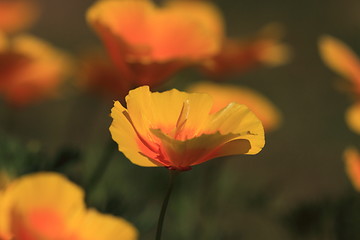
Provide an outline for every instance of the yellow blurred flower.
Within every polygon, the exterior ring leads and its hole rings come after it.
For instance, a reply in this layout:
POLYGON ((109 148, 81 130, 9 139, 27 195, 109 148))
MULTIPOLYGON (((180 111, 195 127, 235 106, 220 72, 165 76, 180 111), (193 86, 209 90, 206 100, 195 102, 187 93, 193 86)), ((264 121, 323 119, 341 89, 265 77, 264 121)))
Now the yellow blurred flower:
POLYGON ((358 58, 354 52, 345 44, 339 40, 333 37, 329 36, 323 36, 319 41, 320 54, 324 62, 332 69, 346 79, 349 80, 352 85, 351 90, 357 94, 360 94, 360 62, 358 58))
POLYGON ((96 31, 104 43, 110 56, 120 71, 126 81, 132 81, 134 86, 147 85, 153 86, 162 82, 176 71, 192 63, 196 63, 214 55, 219 51, 223 34, 222 19, 219 12, 211 3, 203 1, 187 1, 181 0, 168 2, 162 7, 157 7, 151 0, 100 0, 89 9, 87 15, 88 21, 96 31))
POLYGON ((350 129, 356 133, 360 134, 360 102, 354 104, 348 108, 345 115, 346 121, 350 129))
POLYGON ((206 82, 201 82, 191 85, 188 89, 189 92, 193 92, 206 93, 210 95, 213 99, 214 103, 211 112, 216 112, 220 110, 230 103, 234 102, 245 105, 260 119, 264 127, 265 131, 270 131, 274 130, 280 126, 281 120, 281 114, 277 107, 271 103, 268 99, 257 92, 248 88, 236 86, 226 85, 222 85, 206 82))
POLYGON ((25 176, 13 181, 0 196, 0 239, 5 240, 9 240, 13 239, 20 240, 43 240, 66 239, 79 240, 96 239, 113 240, 117 239, 122 240, 132 240, 137 239, 137 232, 133 226, 124 220, 113 216, 100 214, 94 210, 85 208, 83 191, 77 186, 69 181, 61 175, 54 173, 39 173, 25 176))
POLYGON ((142 166, 164 166, 176 170, 186 170, 193 166, 217 157, 239 154, 257 154, 265 144, 263 127, 260 121, 246 106, 234 103, 230 104, 216 113, 211 113, 213 103, 211 98, 208 94, 180 92, 175 89, 161 93, 157 92, 151 93, 148 86, 143 86, 129 92, 126 98, 127 110, 119 102, 115 102, 111 115, 113 119, 110 129, 113 138, 118 144, 119 149, 135 164, 142 166))
POLYGON ((7 46, 0 50, 0 93, 6 101, 13 105, 20 106, 42 99, 42 98, 56 95, 57 89, 64 78, 70 71, 69 57, 63 52, 55 48, 46 42, 33 36, 27 35, 17 35, 9 40, 7 46))
POLYGON ((12 0, 10 1, 0 1, 0 31, 8 33, 12 33, 17 32, 23 30, 28 27, 38 18, 39 12, 38 6, 35 1, 31 0, 12 0))
POLYGON ((360 191, 360 154, 356 148, 350 147, 345 150, 344 155, 345 166, 347 174, 351 181, 354 187, 357 191, 360 191))
POLYGON ((290 58, 290 47, 279 41, 282 37, 282 30, 279 24, 272 23, 266 26, 258 32, 255 36, 247 38, 228 38, 223 41, 222 47, 219 53, 205 61, 202 66, 202 71, 206 74, 213 77, 221 77, 232 74, 239 73, 250 70, 261 65, 270 66, 272 67, 284 64, 288 62, 290 58))

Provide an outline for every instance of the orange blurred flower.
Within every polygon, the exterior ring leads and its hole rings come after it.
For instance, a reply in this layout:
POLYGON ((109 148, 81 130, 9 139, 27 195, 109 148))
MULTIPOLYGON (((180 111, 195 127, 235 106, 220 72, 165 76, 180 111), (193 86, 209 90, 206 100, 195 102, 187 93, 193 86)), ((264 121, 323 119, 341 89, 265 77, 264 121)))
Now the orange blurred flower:
POLYGON ((47 43, 33 36, 27 35, 18 35, 10 39, 4 48, 0 49, 0 93, 6 101, 15 106, 21 106, 38 100, 42 98, 54 95, 61 82, 68 73, 70 69, 68 56, 66 54, 47 43))
POLYGON ((117 99, 123 102, 128 92, 132 87, 131 83, 123 79, 123 78, 116 67, 113 64, 105 55, 99 52, 92 52, 83 57, 80 61, 79 72, 79 85, 93 93, 98 94, 104 97, 110 98, 112 100, 117 99))
POLYGON ((23 30, 31 25, 37 18, 39 14, 38 10, 39 10, 37 5, 34 1, 28 0, 7 0, 5 1, 0 1, 0 31, 8 33, 12 33, 17 32, 23 30))
POLYGON ((258 119, 246 106, 232 103, 215 113, 211 113, 212 105, 212 99, 208 94, 180 92, 175 89, 161 93, 157 92, 151 93, 148 86, 143 86, 129 92, 126 98, 127 110, 119 102, 115 102, 111 115, 113 119, 110 129, 113 138, 118 144, 119 149, 135 164, 142 166, 164 166, 176 170, 186 170, 193 166, 217 157, 239 154, 257 154, 263 147, 265 142, 263 126, 258 119))
POLYGON ((124 220, 110 215, 101 214, 92 209, 86 209, 84 202, 84 193, 79 187, 69 181, 61 175, 54 173, 39 173, 25 176, 13 181, 3 192, 0 192, 0 239, 5 240, 15 239, 20 240, 49 240, 60 239, 83 240, 87 239, 112 240, 132 240, 137 239, 137 232, 133 226, 124 220))
POLYGON ((208 75, 217 78, 232 74, 244 72, 254 68, 260 65, 271 66, 276 66, 288 62, 290 55, 290 50, 288 46, 279 42, 282 35, 280 26, 277 24, 270 24, 265 27, 255 36, 246 39, 244 38, 235 39, 229 38, 224 40, 221 50, 218 54, 207 60, 206 60, 202 66, 202 71, 208 75))
POLYGON ((360 134, 360 62, 358 56, 345 44, 339 40, 333 37, 329 36, 323 36, 319 41, 320 54, 326 64, 332 69, 344 78, 348 80, 349 86, 346 87, 346 90, 350 92, 355 101, 355 103, 347 109, 345 116, 346 121, 350 129, 359 134, 360 134))
POLYGON ((216 54, 219 50, 223 34, 221 17, 217 9, 207 1, 188 1, 184 0, 170 1, 163 7, 157 7, 151 0, 102 0, 93 5, 88 11, 87 19, 99 35, 104 43, 111 58, 121 73, 124 79, 133 83, 134 86, 147 85, 153 86, 159 84, 175 72, 192 63, 196 63, 216 54))
POLYGON ((348 88, 351 91, 360 97, 360 61, 356 55, 349 47, 339 40, 333 37, 329 36, 323 36, 319 41, 320 54, 324 62, 333 70, 349 81, 352 86, 348 88))
POLYGON ((281 120, 281 114, 277 108, 266 98, 259 93, 255 91, 248 88, 236 86, 226 85, 220 85, 212 83, 204 82, 192 84, 188 89, 188 91, 193 92, 206 93, 210 95, 213 99, 214 103, 211 112, 216 112, 227 106, 229 103, 234 102, 245 105, 260 119, 264 127, 265 131, 270 131, 274 130, 280 126, 281 120))
POLYGON ((351 181, 354 187, 357 191, 360 191, 360 155, 358 151, 354 148, 350 147, 345 150, 344 154, 344 158, 346 170, 347 174, 351 181))

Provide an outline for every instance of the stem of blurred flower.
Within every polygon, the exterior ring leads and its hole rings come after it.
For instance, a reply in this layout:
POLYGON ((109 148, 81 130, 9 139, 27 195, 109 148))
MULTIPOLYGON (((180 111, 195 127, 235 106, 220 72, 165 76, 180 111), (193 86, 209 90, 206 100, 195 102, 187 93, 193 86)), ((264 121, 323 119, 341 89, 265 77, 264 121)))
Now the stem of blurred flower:
POLYGON ((173 170, 169 169, 169 182, 168 189, 162 204, 161 210, 158 221, 156 236, 155 240, 161 240, 162 229, 165 215, 167 207, 172 190, 173 189, 174 181, 175 176, 179 173, 177 170, 173 170))
POLYGON ((108 139, 110 140, 107 142, 103 153, 102 156, 97 163, 93 172, 90 176, 87 182, 84 187, 85 191, 86 192, 88 197, 90 197, 91 190, 94 189, 101 180, 105 174, 106 170, 112 159, 112 155, 116 152, 117 149, 116 144, 112 139, 108 139))

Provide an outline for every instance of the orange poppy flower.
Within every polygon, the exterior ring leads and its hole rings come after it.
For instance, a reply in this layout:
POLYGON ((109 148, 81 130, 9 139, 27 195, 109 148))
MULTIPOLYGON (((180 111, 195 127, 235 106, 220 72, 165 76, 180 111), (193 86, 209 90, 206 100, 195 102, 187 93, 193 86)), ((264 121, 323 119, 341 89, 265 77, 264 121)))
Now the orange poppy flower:
POLYGON ((18 240, 35 240, 39 239, 44 240, 64 239, 75 240, 84 240, 88 239, 111 240, 117 239, 122 240, 133 240, 137 239, 137 232, 134 227, 123 219, 107 215, 101 214, 94 210, 85 208, 83 191, 77 186, 69 181, 61 175, 53 173, 39 173, 25 176, 13 181, 3 192, 0 192, 0 239, 5 240, 17 239, 18 240))
POLYGON ((192 63, 201 61, 215 54, 219 51, 222 34, 222 19, 216 8, 208 2, 198 1, 170 1, 163 7, 157 7, 151 0, 102 0, 93 5, 88 11, 87 19, 99 35, 104 43, 111 58, 127 81, 133 82, 134 86, 147 85, 153 86, 162 82, 176 71, 192 63))
POLYGON ((276 66, 288 62, 290 55, 290 50, 288 46, 279 41, 282 36, 280 26, 276 24, 270 24, 263 28, 256 36, 245 39, 240 39, 228 38, 224 40, 222 47, 219 53, 211 58, 205 61, 202 66, 202 71, 207 75, 217 78, 250 70, 260 65, 271 66, 276 66))
POLYGON ((347 174, 351 181, 354 187, 357 191, 360 191, 360 155, 358 151, 354 148, 350 147, 345 150, 344 154, 344 158, 346 170, 347 174))
POLYGON ((70 68, 68 56, 47 43, 35 37, 28 35, 19 35, 12 38, 7 45, 0 52, 0 93, 6 101, 15 106, 21 106, 38 100, 45 97, 55 95, 56 90, 61 82, 68 73, 70 68))
POLYGON ((268 99, 255 91, 248 88, 236 86, 226 85, 222 85, 206 82, 201 82, 191 85, 188 89, 189 92, 193 92, 206 93, 210 95, 213 99, 214 103, 211 112, 216 112, 227 106, 229 103, 234 102, 245 105, 260 119, 264 127, 265 131, 271 131, 276 129, 280 125, 281 121, 281 114, 277 107, 271 103, 268 99))
POLYGON ((115 102, 111 115, 113 119, 110 129, 113 138, 118 144, 119 149, 135 164, 142 166, 164 166, 176 170, 186 170, 193 166, 217 157, 238 154, 257 154, 264 145, 264 131, 261 122, 246 106, 232 103, 215 113, 210 113, 212 108, 212 98, 206 94, 181 92, 174 89, 163 93, 155 92, 150 92, 148 86, 143 86, 129 92, 126 98, 127 110, 119 102, 115 102))
POLYGON ((333 70, 349 81, 353 86, 348 88, 357 95, 360 95, 360 62, 357 56, 349 47, 339 40, 333 37, 329 36, 323 36, 319 41, 320 54, 324 62, 333 70))
POLYGON ((26 28, 34 22, 38 16, 38 7, 35 1, 27 0, 13 0, 9 1, 0 1, 0 31, 8 33, 12 33, 17 32, 26 28))

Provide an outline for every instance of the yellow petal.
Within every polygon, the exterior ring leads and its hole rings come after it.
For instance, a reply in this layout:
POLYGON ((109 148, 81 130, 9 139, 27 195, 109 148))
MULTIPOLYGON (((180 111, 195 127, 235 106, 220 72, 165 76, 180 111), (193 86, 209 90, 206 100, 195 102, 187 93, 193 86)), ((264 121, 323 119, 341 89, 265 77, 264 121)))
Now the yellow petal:
MULTIPOLYGON (((190 166, 202 163, 218 156, 219 149, 227 142, 231 140, 236 138, 237 134, 231 134, 223 135, 219 133, 209 134, 204 134, 198 137, 183 141, 172 138, 158 130, 152 130, 153 134, 157 136, 161 141, 161 152, 165 158, 170 160, 169 165, 170 166, 180 170, 185 169, 190 166)), ((240 143, 237 150, 244 154, 249 151, 250 146, 245 139, 240 147, 240 143)))
MULTIPOLYGON (((211 116, 207 125, 205 132, 212 132, 217 131, 224 135, 231 133, 239 135, 231 141, 242 139, 249 140, 251 148, 245 153, 249 154, 255 154, 259 152, 263 147, 265 143, 264 136, 264 130, 261 122, 245 105, 241 105, 236 103, 230 103, 229 105, 211 116)), ((232 152, 236 153, 236 149, 230 152, 230 148, 226 148, 227 151, 223 151, 222 156, 234 154, 232 152)), ((242 141, 239 142, 242 144, 242 141)), ((236 143, 232 143, 232 145, 236 143)))
POLYGON ((133 240, 137 239, 138 234, 136 229, 128 222, 126 220, 109 215, 101 214, 94 210, 89 210, 80 224, 77 234, 80 239, 85 239, 108 240, 133 240))
POLYGON ((355 103, 357 104, 354 104, 350 107, 347 110, 345 115, 347 124, 348 124, 349 128, 355 132, 355 133, 360 134, 360 103, 355 103))
POLYGON ((145 136, 151 139, 150 129, 161 129, 164 133, 169 134, 175 129, 183 108, 184 102, 188 101, 189 105, 186 120, 186 129, 188 129, 189 135, 184 136, 184 138, 191 138, 197 135, 206 121, 212 105, 212 101, 210 96, 206 94, 189 94, 175 89, 161 93, 157 92, 151 93, 148 86, 143 86, 129 92, 129 94, 126 99, 128 111, 134 125, 141 135, 145 136))
POLYGON ((270 131, 274 130, 279 127, 282 118, 281 113, 277 107, 268 99, 264 96, 257 92, 249 88, 229 85, 223 85, 206 82, 200 82, 190 86, 188 89, 191 92, 197 92, 208 93, 213 99, 214 103, 211 112, 216 112, 227 106, 229 103, 234 102, 245 105, 260 119, 266 131, 270 131))
MULTIPOLYGON (((142 166, 158 166, 142 153, 141 153, 146 146, 140 147, 141 141, 134 128, 131 121, 128 116, 127 110, 118 102, 115 102, 111 112, 111 116, 113 119, 110 129, 111 134, 114 141, 118 143, 119 151, 123 152, 127 158, 131 160, 135 164, 142 166)), ((150 155, 151 150, 149 149, 148 155, 150 155)))
POLYGON ((331 68, 339 74, 344 77, 351 80, 356 80, 356 82, 360 82, 360 63, 358 58, 356 55, 349 47, 339 40, 333 37, 329 36, 323 36, 319 41, 320 54, 324 62, 331 68))

